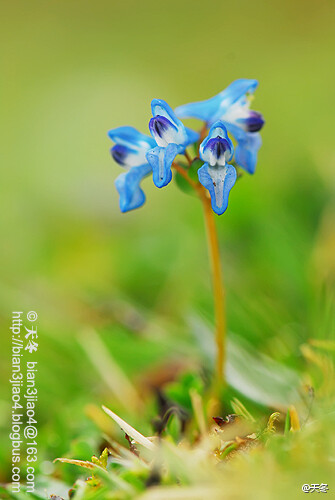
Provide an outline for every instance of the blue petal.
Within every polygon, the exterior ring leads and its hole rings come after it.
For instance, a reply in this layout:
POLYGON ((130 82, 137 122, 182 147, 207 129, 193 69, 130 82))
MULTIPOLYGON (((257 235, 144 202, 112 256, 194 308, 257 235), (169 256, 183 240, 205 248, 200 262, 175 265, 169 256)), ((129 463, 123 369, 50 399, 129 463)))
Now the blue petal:
POLYGON ((176 115, 181 118, 191 118, 191 117, 206 121, 206 122, 210 120, 211 116, 215 114, 220 105, 221 99, 221 93, 209 99, 204 101, 191 103, 179 106, 175 110, 176 115))
POLYGON ((198 170, 198 175, 200 183, 209 191, 211 198, 211 203, 213 211, 219 215, 221 215, 226 211, 228 204, 228 198, 231 189, 235 183, 237 176, 235 168, 231 165, 211 167, 206 163, 198 170))
POLYGON ((144 134, 143 134, 133 127, 127 126, 123 126, 110 130, 107 135, 116 143, 126 147, 134 148, 134 146, 143 147, 149 149, 155 146, 155 143, 152 138, 144 134))
POLYGON ((235 155, 236 163, 242 167, 252 175, 255 171, 257 160, 257 153, 261 146, 262 142, 260 134, 256 133, 249 133, 247 139, 243 144, 239 143, 236 149, 235 155))
POLYGON ((174 123, 165 117, 158 115, 150 119, 149 125, 149 129, 158 146, 162 147, 166 147, 169 143, 177 143, 179 139, 178 134, 178 130, 174 123))
POLYGON ((229 105, 233 104, 237 101, 244 95, 247 93, 253 93, 256 89, 258 85, 258 81, 253 79, 238 79, 233 82, 225 89, 221 93, 221 99, 229 101, 229 105))
POLYGON ((120 196, 119 203, 121 212, 126 212, 137 208, 143 205, 146 199, 143 191, 140 187, 140 183, 142 179, 151 173, 151 167, 147 164, 131 168, 127 173, 123 173, 116 178, 115 183, 116 188, 120 196))
POLYGON ((238 79, 217 95, 205 101, 196 102, 177 107, 175 111, 177 116, 181 118, 189 118, 194 117, 205 121, 211 123, 221 118, 230 106, 232 105, 248 92, 254 92, 258 85, 257 80, 245 79, 238 79))
POLYGON ((187 143, 185 144, 186 146, 194 143, 198 141, 200 137, 200 134, 191 129, 187 127, 185 127, 186 132, 187 136, 187 143))
POLYGON ((158 99, 154 99, 151 104, 152 111, 154 118, 150 121, 149 128, 158 145, 159 146, 163 147, 170 143, 186 146, 198 140, 198 135, 197 133, 185 128, 183 124, 177 117, 172 109, 164 100, 158 99), (159 125, 165 125, 166 129, 164 137, 157 137, 158 134, 153 133, 153 127, 155 123, 155 119, 159 119, 159 125))
POLYGON ((257 160, 257 153, 261 146, 262 142, 261 137, 259 133, 254 133, 246 132, 241 128, 237 126, 227 122, 226 125, 229 131, 237 141, 237 145, 235 151, 235 159, 236 163, 246 170, 248 173, 253 174, 255 171, 257 160))
POLYGON ((237 107, 247 107, 248 103, 246 96, 247 93, 253 93, 256 89, 258 85, 257 80, 245 79, 238 79, 231 84, 224 90, 220 93, 221 101, 216 113, 213 114, 208 121, 210 124, 220 119, 224 120, 225 114, 230 112, 231 110, 237 107))
POLYGON ((244 130, 248 132, 253 133, 257 132, 261 130, 265 122, 265 121, 261 113, 252 110, 248 110, 247 115, 245 118, 240 118, 236 119, 236 125, 240 125, 244 130))
POLYGON ((122 166, 127 167, 131 167, 133 162, 137 160, 138 156, 138 152, 137 151, 125 146, 118 144, 114 145, 110 150, 112 156, 114 160, 122 166))
POLYGON ((180 153, 184 148, 181 147, 175 144, 169 144, 166 148, 158 146, 148 152, 146 156, 149 164, 151 165, 153 173, 153 179, 154 183, 157 187, 161 188, 165 186, 171 181, 172 177, 171 165, 176 155, 180 153))
POLYGON ((222 121, 216 121, 212 126, 209 131, 208 135, 201 144, 199 150, 201 159, 206 162, 210 164, 210 166, 219 165, 223 166, 228 161, 232 158, 233 153, 234 149, 231 141, 228 136, 227 129, 222 121))
POLYGON ((179 127, 184 127, 182 123, 177 117, 172 109, 164 100, 160 99, 153 99, 151 103, 151 108, 153 116, 162 116, 166 118, 174 124, 177 129, 179 129, 179 127))
POLYGON ((137 166, 143 165, 146 161, 146 152, 156 146, 155 142, 152 138, 141 133, 132 127, 126 126, 113 129, 108 132, 109 137, 116 143, 111 150, 111 154, 116 162, 125 167, 131 168, 137 166))
POLYGON ((125 166, 126 164, 126 158, 129 152, 129 150, 127 147, 119 145, 115 145, 110 151, 112 156, 115 161, 121 165, 125 166))

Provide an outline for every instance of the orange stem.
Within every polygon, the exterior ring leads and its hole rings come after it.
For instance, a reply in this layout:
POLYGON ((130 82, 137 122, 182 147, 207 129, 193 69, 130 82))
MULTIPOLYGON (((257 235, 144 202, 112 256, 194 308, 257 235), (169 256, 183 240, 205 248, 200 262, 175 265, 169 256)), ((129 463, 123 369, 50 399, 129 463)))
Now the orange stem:
POLYGON ((211 205, 210 198, 202 198, 207 237, 210 263, 211 267, 214 298, 215 321, 216 325, 215 339, 217 348, 216 367, 216 381, 219 386, 225 383, 225 376, 226 344, 226 328, 225 305, 225 296, 222 273, 219 245, 214 215, 211 205))
POLYGON ((200 183, 193 180, 189 177, 188 172, 185 168, 182 167, 178 164, 174 162, 173 161, 172 165, 179 174, 191 185, 194 190, 198 193, 199 197, 201 197, 205 194, 202 186, 200 183))
POLYGON ((204 140, 207 135, 207 130, 208 132, 207 125, 205 122, 201 130, 200 131, 200 138, 199 142, 201 143, 204 140))
POLYGON ((224 371, 226 354, 225 346, 226 342, 226 328, 225 305, 225 296, 222 273, 219 245, 214 215, 211 205, 211 202, 204 187, 198 182, 193 181, 189 176, 186 170, 176 163, 171 164, 175 169, 196 191, 202 203, 203 207, 207 238, 212 278, 214 298, 214 303, 216 330, 215 338, 217 350, 216 367, 216 381, 218 387, 225 383, 224 371))
POLYGON ((190 166, 192 164, 192 160, 188 152, 187 151, 186 149, 184 153, 184 154, 190 166))

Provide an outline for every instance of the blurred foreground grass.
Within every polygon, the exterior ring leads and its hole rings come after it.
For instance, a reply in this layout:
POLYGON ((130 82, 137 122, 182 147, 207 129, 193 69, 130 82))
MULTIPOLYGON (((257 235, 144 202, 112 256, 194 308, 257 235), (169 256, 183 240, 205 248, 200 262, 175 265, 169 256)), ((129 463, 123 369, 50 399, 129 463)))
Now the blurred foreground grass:
MULTIPOLYGON (((1 124, 3 166, 0 197, 2 246, 1 251, 1 310, 3 330, 0 373, 1 481, 9 481, 10 464, 8 432, 9 412, 9 319, 12 310, 36 309, 42 325, 39 359, 39 460, 41 491, 65 491, 79 474, 72 465, 51 464, 56 456, 86 459, 99 454, 102 432, 88 405, 106 404, 146 435, 152 432, 150 421, 158 413, 151 389, 152 379, 170 380, 172 373, 207 372, 211 365, 211 332, 212 304, 202 218, 196 199, 182 195, 174 185, 159 191, 146 180, 147 205, 139 211, 121 217, 113 182, 120 169, 109 160, 106 130, 127 123, 146 131, 151 98, 162 97, 174 107, 188 101, 208 98, 239 77, 256 77, 260 82, 254 108, 262 111, 266 120, 256 176, 243 178, 232 192, 229 210, 218 222, 228 300, 228 318, 231 334, 229 374, 230 393, 226 395, 227 413, 231 411, 229 400, 238 396, 260 422, 276 409, 285 413, 287 405, 295 401, 303 419, 307 417, 309 400, 304 386, 315 388, 315 400, 309 421, 311 426, 288 441, 275 438, 264 454, 257 455, 249 469, 247 460, 235 473, 243 488, 266 475, 299 487, 305 470, 304 482, 327 482, 320 472, 328 473, 333 421, 333 347, 335 328, 335 159, 333 143, 334 36, 332 28, 335 7, 331 1, 319 2, 214 2, 210 9, 200 2, 170 2, 163 10, 155 2, 79 2, 62 0, 57 2, 14 2, 2 6, 4 24, 0 35, 5 77, 1 83, 1 124), (147 402, 142 412, 136 413, 112 391, 110 367, 102 375, 99 363, 101 352, 86 348, 91 330, 103 343, 104 356, 110 355, 147 402)), ((229 490, 237 480, 224 483, 229 490)))

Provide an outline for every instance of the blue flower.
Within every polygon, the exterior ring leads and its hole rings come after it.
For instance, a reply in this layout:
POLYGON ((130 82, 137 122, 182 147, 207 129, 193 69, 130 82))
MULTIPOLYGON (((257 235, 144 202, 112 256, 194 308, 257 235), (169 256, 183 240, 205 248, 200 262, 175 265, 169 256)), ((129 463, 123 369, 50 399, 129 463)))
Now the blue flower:
POLYGON ((232 158, 234 150, 233 145, 227 134, 227 130, 222 121, 218 121, 211 126, 208 136, 201 144, 199 150, 201 159, 206 162, 198 171, 199 182, 209 191, 211 198, 211 204, 214 212, 220 215, 224 213, 228 205, 228 199, 230 191, 235 183, 237 176, 235 168, 231 165, 227 164, 232 158))
POLYGON ((119 202, 121 211, 126 212, 142 206, 145 201, 145 195, 140 186, 142 179, 152 173, 152 170, 146 159, 146 153, 156 145, 152 138, 141 133, 132 127, 124 126, 109 131, 108 136, 116 143, 111 149, 111 154, 115 161, 127 170, 127 172, 120 174, 115 181, 115 185, 120 197, 119 202))
POLYGON ((222 120, 227 129, 237 141, 235 156, 236 163, 238 164, 250 173, 254 173, 257 160, 257 153, 261 145, 261 138, 259 132, 265 123, 261 114, 249 109, 250 103, 247 94, 252 94, 256 89, 259 83, 255 80, 245 79, 240 79, 235 81, 224 90, 217 95, 205 101, 187 104, 177 108, 176 113, 180 118, 193 117, 203 120, 210 126, 218 120, 222 120))
POLYGON ((146 156, 148 162, 151 166, 153 171, 153 180, 156 186, 160 188, 165 186, 171 181, 172 177, 171 166, 174 159, 178 154, 184 153, 187 146, 197 141, 200 135, 185 127, 182 122, 178 119, 173 111, 170 107, 164 100, 154 99, 151 104, 153 117, 149 123, 149 127, 151 134, 158 145, 150 150, 146 156))

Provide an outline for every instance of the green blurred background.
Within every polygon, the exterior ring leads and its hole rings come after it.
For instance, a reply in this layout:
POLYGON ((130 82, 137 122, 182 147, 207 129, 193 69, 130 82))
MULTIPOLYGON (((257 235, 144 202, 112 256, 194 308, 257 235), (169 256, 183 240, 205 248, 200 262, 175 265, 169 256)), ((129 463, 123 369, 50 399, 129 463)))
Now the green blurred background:
POLYGON ((88 327, 97 330, 109 352, 136 384, 141 374, 189 354, 195 358, 189 331, 189 318, 199 318, 212 324, 212 301, 201 206, 195 198, 183 194, 174 184, 158 191, 149 179, 143 184, 148 198, 144 208, 122 216, 113 182, 121 170, 110 158, 107 130, 127 123, 147 133, 151 98, 164 98, 172 107, 216 94, 236 78, 257 78, 260 83, 252 108, 261 111, 266 119, 256 175, 243 177, 231 193, 229 211, 217 219, 228 300, 228 326, 237 338, 290 369, 301 370, 305 364, 299 347, 310 338, 334 339, 335 224, 334 71, 334 2, 325 0, 237 1, 94 1, 23 1, 1 2, 1 125, 2 177, 0 186, 1 234, 1 311, 2 321, 0 405, 2 481, 8 479, 9 363, 9 325, 12 310, 37 310, 40 319, 39 378, 40 401, 39 408, 41 455, 47 472, 51 471, 49 461, 59 455, 86 458, 94 452, 99 431, 85 414, 86 403, 114 405, 113 395, 83 349, 88 327))

